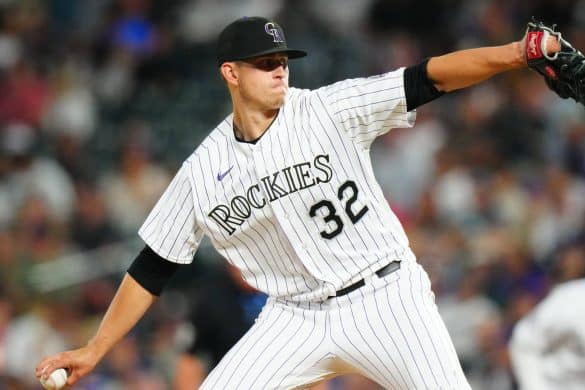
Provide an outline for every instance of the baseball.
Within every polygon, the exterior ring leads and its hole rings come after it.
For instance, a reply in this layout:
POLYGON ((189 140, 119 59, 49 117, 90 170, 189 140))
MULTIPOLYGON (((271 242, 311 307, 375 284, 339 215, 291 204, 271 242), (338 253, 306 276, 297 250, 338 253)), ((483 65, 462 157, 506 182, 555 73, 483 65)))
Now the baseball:
POLYGON ((57 390, 61 389, 65 386, 67 379, 67 373, 65 369, 59 368, 51 373, 47 379, 43 379, 41 376, 40 382, 43 387, 48 390, 57 390))

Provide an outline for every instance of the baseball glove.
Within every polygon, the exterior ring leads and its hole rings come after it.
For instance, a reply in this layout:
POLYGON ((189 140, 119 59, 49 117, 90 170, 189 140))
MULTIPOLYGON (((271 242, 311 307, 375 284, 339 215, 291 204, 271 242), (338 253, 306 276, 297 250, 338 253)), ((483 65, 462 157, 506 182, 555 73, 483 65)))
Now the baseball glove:
POLYGON ((549 88, 558 94, 561 98, 571 98, 580 103, 585 104, 585 56, 579 51, 574 48, 569 42, 562 38, 561 33, 555 30, 555 25, 551 28, 540 22, 533 19, 528 25, 525 37, 525 52, 528 66, 539 73, 543 76, 549 88), (546 43, 549 36, 553 36, 557 38, 561 46, 561 50, 553 55, 548 54, 546 48, 546 43))

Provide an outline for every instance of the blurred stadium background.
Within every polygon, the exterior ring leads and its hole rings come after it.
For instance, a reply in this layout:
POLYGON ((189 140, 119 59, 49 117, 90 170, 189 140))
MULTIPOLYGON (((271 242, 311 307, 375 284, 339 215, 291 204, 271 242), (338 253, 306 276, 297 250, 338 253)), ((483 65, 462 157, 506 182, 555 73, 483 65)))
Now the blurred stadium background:
MULTIPOLYGON (((585 48, 585 0, 225 0, 0 0, 0 389, 37 389, 33 366, 43 355, 85 343, 95 329, 125 270, 142 244, 135 232, 177 168, 213 126, 228 113, 229 103, 214 63, 214 40, 222 26, 245 14, 272 17, 283 26, 290 44, 310 51, 307 59, 291 63, 291 85, 310 89, 344 78, 368 75, 416 63, 423 58, 466 47, 500 44, 519 39, 532 14, 558 25, 563 34, 579 48, 585 48)), ((417 126, 410 130, 395 130, 375 142, 372 152, 375 170, 392 207, 405 225, 417 257, 432 277, 436 297, 473 389, 515 389, 506 346, 515 323, 546 295, 554 280, 576 277, 585 268, 585 127, 583 106, 554 96, 535 72, 523 71, 503 75, 470 90, 451 94, 419 110, 417 126)), ((133 332, 103 362, 78 389, 169 389, 176 358, 190 337, 184 325, 194 284, 218 262, 214 251, 205 243, 192 266, 186 268, 133 332)), ((328 385, 331 390, 349 387, 342 378, 328 385)))

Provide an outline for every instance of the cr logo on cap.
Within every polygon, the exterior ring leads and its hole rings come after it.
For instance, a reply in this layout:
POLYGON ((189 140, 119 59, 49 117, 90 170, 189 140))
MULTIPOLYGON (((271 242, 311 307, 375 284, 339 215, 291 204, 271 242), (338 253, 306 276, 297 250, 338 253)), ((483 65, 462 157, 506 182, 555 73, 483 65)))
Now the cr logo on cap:
POLYGON ((273 36, 273 42, 278 43, 283 43, 284 39, 282 35, 278 26, 271 22, 269 22, 265 24, 265 29, 266 33, 272 36, 273 36))

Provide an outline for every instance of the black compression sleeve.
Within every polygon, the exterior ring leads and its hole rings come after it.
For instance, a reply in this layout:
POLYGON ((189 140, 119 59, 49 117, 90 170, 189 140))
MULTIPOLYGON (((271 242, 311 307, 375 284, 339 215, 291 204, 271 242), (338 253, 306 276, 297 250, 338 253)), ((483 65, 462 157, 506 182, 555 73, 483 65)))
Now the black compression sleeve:
POLYGON ((127 272, 143 287, 153 295, 159 296, 170 279, 179 267, 179 264, 166 260, 154 252, 149 246, 145 246, 132 263, 127 272))
POLYGON ((428 77, 427 70, 428 58, 419 64, 406 68, 404 72, 404 85, 407 103, 407 110, 410 111, 443 95, 444 93, 436 88, 433 83, 428 77))

